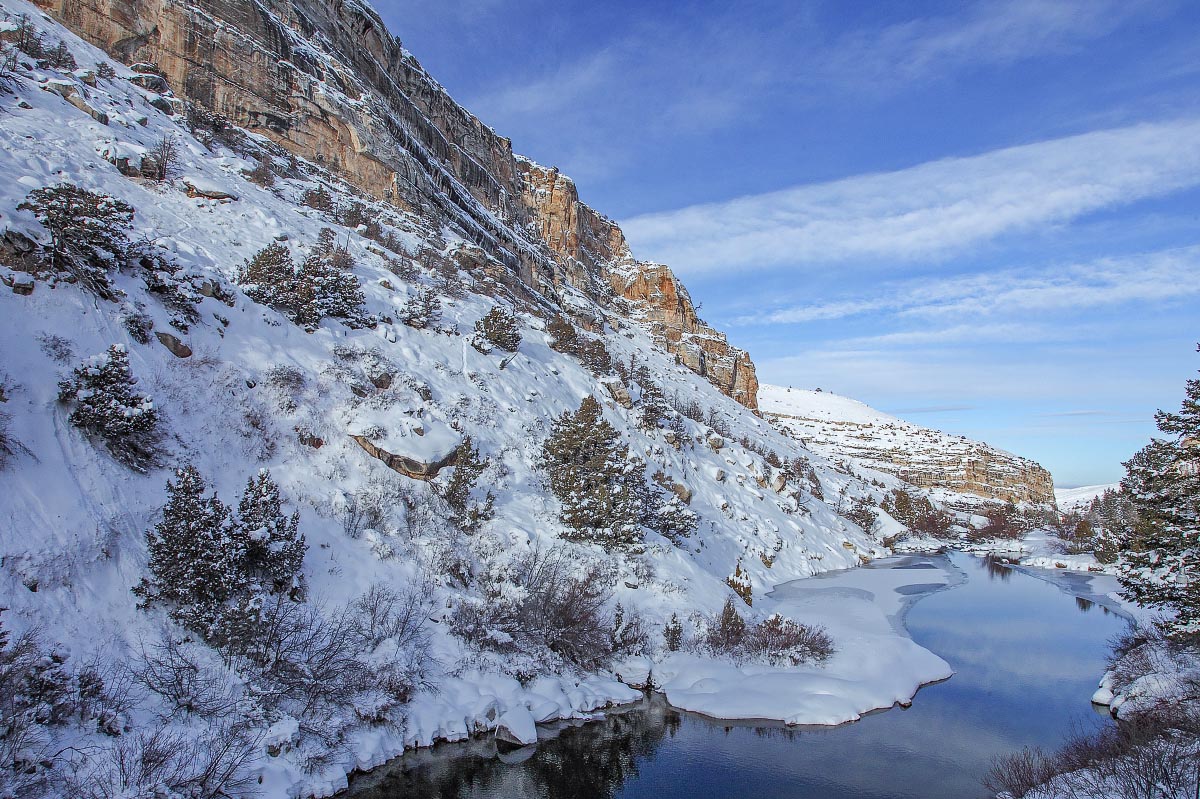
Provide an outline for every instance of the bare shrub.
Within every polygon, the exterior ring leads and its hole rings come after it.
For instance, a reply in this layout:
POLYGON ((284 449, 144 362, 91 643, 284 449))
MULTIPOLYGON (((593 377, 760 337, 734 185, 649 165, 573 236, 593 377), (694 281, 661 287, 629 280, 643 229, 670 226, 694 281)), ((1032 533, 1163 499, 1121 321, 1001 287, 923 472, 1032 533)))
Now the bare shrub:
POLYGON ((378 497, 366 492, 348 494, 337 512, 344 532, 349 538, 356 539, 361 538, 364 532, 369 529, 377 530, 384 526, 386 518, 386 512, 378 497))
POLYGON ((428 585, 418 585, 401 592, 377 583, 351 604, 351 624, 361 650, 368 655, 376 670, 377 677, 388 694, 397 701, 405 702, 428 675, 430 633, 427 627, 428 616, 432 608, 432 591, 428 585))
POLYGON ((824 628, 818 625, 804 625, 775 614, 750 629, 745 637, 744 649, 749 656, 785 665, 796 665, 803 662, 823 662, 835 652, 834 642, 824 628))
POLYGON ((274 186, 276 181, 276 177, 273 168, 273 163, 270 155, 264 154, 252 170, 248 170, 243 172, 247 179, 259 186, 266 188, 270 188, 274 186))
POLYGON ((171 133, 158 139, 148 151, 141 163, 141 169, 143 177, 160 182, 168 180, 178 175, 181 169, 182 149, 179 139, 171 133))
POLYGON ((160 697, 171 709, 171 716, 178 714, 192 714, 205 718, 226 719, 236 710, 241 700, 241 692, 235 689, 228 670, 204 664, 193 647, 179 643, 169 636, 148 646, 143 645, 140 654, 140 664, 134 672, 139 683, 152 693, 160 697))
POLYGON ((994 795, 1006 793, 1015 799, 1020 799, 1041 786, 1055 776, 1056 770, 1045 754, 1039 748, 1025 748, 1019 752, 999 757, 994 761, 983 779, 984 787, 994 795))
POLYGON ((502 652, 552 653, 564 662, 588 670, 607 665, 613 654, 613 620, 606 609, 611 597, 608 571, 596 564, 578 573, 574 563, 564 553, 536 548, 513 562, 509 583, 490 586, 482 600, 460 604, 451 623, 453 632, 476 646, 502 652))
POLYGON ((274 395, 278 409, 284 413, 294 413, 299 407, 300 398, 307 385, 307 380, 303 372, 294 366, 279 364, 268 369, 264 376, 265 385, 274 395))
POLYGON ((201 734, 159 726, 154 729, 120 737, 98 758, 82 759, 73 773, 67 777, 68 795, 85 799, 118 799, 136 796, 185 796, 197 799, 224 799, 249 789, 254 781, 246 768, 256 755, 259 736, 243 726, 231 724, 210 727, 201 734))
POLYGON ((801 624, 775 614, 759 623, 751 625, 738 613, 734 600, 729 597, 720 614, 708 620, 705 634, 702 640, 703 646, 713 653, 732 657, 737 660, 751 659, 776 665, 794 666, 804 662, 822 662, 835 652, 833 640, 822 626, 801 624))

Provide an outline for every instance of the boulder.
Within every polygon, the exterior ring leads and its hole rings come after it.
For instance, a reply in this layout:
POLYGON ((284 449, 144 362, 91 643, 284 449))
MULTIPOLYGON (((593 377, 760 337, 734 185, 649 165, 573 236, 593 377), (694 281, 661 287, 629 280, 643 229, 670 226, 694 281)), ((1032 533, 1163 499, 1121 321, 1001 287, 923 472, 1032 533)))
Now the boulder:
POLYGON ((177 337, 170 333, 156 330, 155 335, 159 342, 174 355, 179 358, 189 358, 193 353, 191 348, 177 337))
POLYGON ((690 504, 692 497, 692 491, 686 486, 682 484, 673 482, 670 488, 673 494, 686 504, 690 504))
POLYGON ((713 451, 718 452, 725 446, 725 440, 720 436, 714 434, 710 434, 707 439, 707 442, 709 446, 713 451))
POLYGON ((187 191, 187 196, 193 198, 201 198, 222 201, 234 201, 238 200, 238 196, 217 187, 209 185, 204 185, 198 181, 186 179, 183 180, 187 191))
POLYGON ((529 710, 523 707, 516 707, 503 714, 497 721, 495 735, 497 741, 517 746, 525 746, 537 743, 537 733, 535 720, 529 710))
POLYGON ((632 407, 633 403, 632 397, 627 387, 623 384, 617 381, 606 381, 602 384, 613 400, 622 407, 628 409, 632 407))

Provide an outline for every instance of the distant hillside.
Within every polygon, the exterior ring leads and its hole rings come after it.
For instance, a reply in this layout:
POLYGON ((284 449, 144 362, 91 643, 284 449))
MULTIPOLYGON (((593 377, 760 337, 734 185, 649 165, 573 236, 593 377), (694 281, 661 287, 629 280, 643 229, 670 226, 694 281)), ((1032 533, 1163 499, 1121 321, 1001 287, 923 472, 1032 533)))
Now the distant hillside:
POLYGON ((911 484, 985 499, 1052 504, 1056 501, 1051 473, 1035 462, 981 442, 923 427, 877 410, 856 400, 827 392, 763 385, 759 392, 759 406, 764 415, 784 433, 828 457, 847 459, 865 467, 889 473, 911 484))
POLYGON ((1113 483, 1099 485, 1083 486, 1072 488, 1056 488, 1054 493, 1059 506, 1064 512, 1074 509, 1081 509, 1087 506, 1094 498, 1098 497, 1108 490, 1115 490, 1119 488, 1119 483, 1113 483))

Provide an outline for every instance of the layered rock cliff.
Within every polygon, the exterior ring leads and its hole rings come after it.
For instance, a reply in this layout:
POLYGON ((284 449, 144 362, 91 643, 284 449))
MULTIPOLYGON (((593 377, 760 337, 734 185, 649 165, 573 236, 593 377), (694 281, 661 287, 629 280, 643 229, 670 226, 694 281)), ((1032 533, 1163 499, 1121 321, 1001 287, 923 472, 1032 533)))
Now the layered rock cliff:
POLYGON ((1052 474, 1035 462, 978 441, 916 425, 874 409, 858 401, 825 392, 762 385, 759 397, 763 414, 783 432, 828 457, 847 459, 869 468, 888 473, 918 487, 936 489, 988 499, 1054 505, 1055 499, 1052 474))
POLYGON ((649 323, 662 345, 743 405, 755 409, 757 383, 751 358, 698 318, 686 291, 667 267, 635 261, 618 226, 579 201, 574 183, 567 177, 514 155, 510 143, 455 102, 404 48, 367 4, 353 0, 36 0, 39 5, 80 36, 127 63, 155 64, 175 94, 230 118, 234 124, 265 135, 294 154, 325 166, 371 197, 432 218, 465 235, 533 291, 558 300, 560 292, 577 290, 606 306, 627 299, 629 315, 649 323))

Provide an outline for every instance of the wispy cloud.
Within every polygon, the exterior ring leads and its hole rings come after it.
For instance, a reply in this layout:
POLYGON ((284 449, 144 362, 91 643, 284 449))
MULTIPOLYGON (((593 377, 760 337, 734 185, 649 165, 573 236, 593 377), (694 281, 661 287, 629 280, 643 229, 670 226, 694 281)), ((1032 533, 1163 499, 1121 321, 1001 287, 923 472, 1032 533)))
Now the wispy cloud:
POLYGON ((969 66, 1002 65, 1033 57, 1070 51, 1081 43, 1108 34, 1132 18, 1163 10, 1169 4, 1107 0, 1013 0, 1002 2, 967 5, 957 14, 916 19, 874 30, 857 31, 838 40, 825 59, 823 72, 829 77, 876 91, 920 80, 943 77, 969 66))
POLYGON ((1089 213, 1200 185, 1200 120, 1190 119, 1117 128, 999 150, 975 156, 945 159, 894 172, 867 175, 636 217, 622 225, 638 256, 667 262, 684 274, 842 261, 859 258, 899 260, 944 257, 1001 236, 1065 223, 1089 213))
MULTIPOLYGON (((1002 315, 1028 315, 1063 309, 1077 310, 1119 306, 1126 303, 1183 300, 1200 294, 1200 245, 1078 264, 1004 270, 938 279, 879 284, 862 296, 789 306, 733 320, 740 324, 789 324, 842 319, 868 314, 887 313, 899 318, 933 320, 972 319, 972 326, 981 327, 979 320, 1002 315)), ((1005 329, 996 329, 1003 336, 1005 329)))

